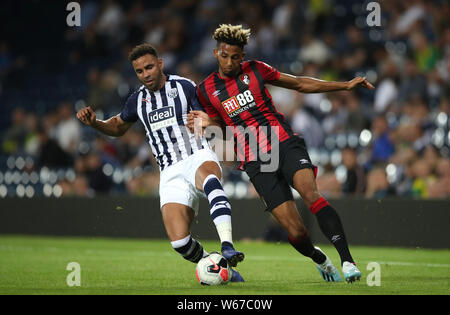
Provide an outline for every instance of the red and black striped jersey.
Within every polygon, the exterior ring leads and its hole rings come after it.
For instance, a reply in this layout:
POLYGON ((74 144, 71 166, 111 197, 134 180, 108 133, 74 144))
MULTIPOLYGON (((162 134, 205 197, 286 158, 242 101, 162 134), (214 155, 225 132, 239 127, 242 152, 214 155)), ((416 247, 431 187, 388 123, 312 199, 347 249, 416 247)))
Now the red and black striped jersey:
POLYGON ((264 83, 276 80, 280 77, 280 72, 274 68, 262 62, 254 60, 241 63, 241 71, 239 75, 233 78, 222 78, 216 70, 197 86, 197 96, 201 104, 210 117, 220 116, 227 126, 231 125, 235 139, 235 149, 238 159, 241 163, 240 170, 246 162, 257 161, 260 152, 265 153, 271 151, 271 143, 275 140, 280 143, 292 137, 294 133, 282 114, 277 111, 273 103, 272 98, 264 83), (257 141, 252 142, 251 137, 257 141))

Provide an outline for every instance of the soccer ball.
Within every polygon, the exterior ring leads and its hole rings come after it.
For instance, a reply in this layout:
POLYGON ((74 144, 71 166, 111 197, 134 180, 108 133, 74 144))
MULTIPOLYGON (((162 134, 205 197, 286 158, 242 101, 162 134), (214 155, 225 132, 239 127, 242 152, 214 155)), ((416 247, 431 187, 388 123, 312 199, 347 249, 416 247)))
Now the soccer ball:
POLYGON ((226 284, 230 281, 232 272, 227 260, 221 255, 217 252, 213 252, 199 261, 196 267, 196 275, 198 280, 200 284, 205 285, 219 285, 226 284))

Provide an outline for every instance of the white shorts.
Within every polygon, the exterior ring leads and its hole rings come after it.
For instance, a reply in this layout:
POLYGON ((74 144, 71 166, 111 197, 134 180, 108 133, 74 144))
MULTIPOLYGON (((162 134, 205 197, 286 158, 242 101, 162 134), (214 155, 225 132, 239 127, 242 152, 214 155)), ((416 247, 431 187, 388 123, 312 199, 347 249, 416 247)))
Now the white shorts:
POLYGON ((189 156, 188 158, 178 162, 166 168, 161 172, 160 177, 159 196, 160 194, 160 207, 168 203, 176 203, 185 205, 193 209, 196 216, 198 212, 199 198, 204 194, 196 189, 195 182, 195 175, 197 170, 204 162, 211 161, 216 162, 221 170, 222 171, 219 161, 215 153, 211 149, 207 148, 206 149, 202 149, 189 156))

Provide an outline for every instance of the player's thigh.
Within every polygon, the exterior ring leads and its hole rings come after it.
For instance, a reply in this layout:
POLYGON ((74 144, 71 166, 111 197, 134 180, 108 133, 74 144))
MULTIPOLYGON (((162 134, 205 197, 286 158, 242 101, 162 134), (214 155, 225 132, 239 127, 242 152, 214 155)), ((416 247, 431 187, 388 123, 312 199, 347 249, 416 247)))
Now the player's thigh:
POLYGON ((164 209, 166 204, 176 204, 183 205, 188 208, 193 209, 195 217, 197 213, 199 205, 199 197, 196 190, 190 183, 186 181, 184 172, 185 172, 182 161, 169 167, 161 172, 159 192, 161 210, 164 209))
POLYGON ((295 137, 291 140, 290 140, 284 149, 284 158, 281 166, 281 170, 288 183, 297 190, 308 207, 320 197, 318 193, 315 180, 315 176, 317 169, 312 163, 308 153, 304 139, 299 137, 295 137))
POLYGON ((188 206, 183 204, 175 203, 167 203, 163 205, 161 211, 164 224, 166 231, 170 241, 174 241, 179 240, 184 238, 190 234, 190 227, 193 221, 194 217, 194 210, 188 206))
POLYGON ((258 193, 266 208, 266 210, 270 212, 277 207, 287 201, 293 200, 293 195, 290 186, 281 174, 277 172, 260 172, 250 178, 250 182, 251 181, 255 189, 258 193))
POLYGON ((299 238, 303 236, 306 232, 306 228, 294 201, 290 200, 291 201, 287 201, 273 209, 271 213, 280 224, 288 233, 288 235, 294 238, 299 238))
POLYGON ((191 156, 189 158, 189 166, 186 172, 186 180, 199 190, 203 192, 203 183, 207 176, 212 174, 216 175, 221 180, 222 171, 219 160, 213 150, 209 148, 205 148, 196 152, 191 156))

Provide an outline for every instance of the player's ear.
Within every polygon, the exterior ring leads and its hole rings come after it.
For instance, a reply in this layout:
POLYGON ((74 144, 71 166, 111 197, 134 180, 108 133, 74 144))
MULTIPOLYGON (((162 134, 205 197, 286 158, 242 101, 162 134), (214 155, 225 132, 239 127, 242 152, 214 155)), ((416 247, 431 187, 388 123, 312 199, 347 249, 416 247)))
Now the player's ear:
POLYGON ((244 51, 242 51, 241 56, 241 58, 243 61, 246 55, 246 52, 244 51))
POLYGON ((164 66, 164 63, 162 58, 158 58, 158 64, 160 69, 163 70, 164 66))
POLYGON ((218 50, 216 47, 213 51, 214 53, 214 57, 217 58, 218 56, 218 50))

